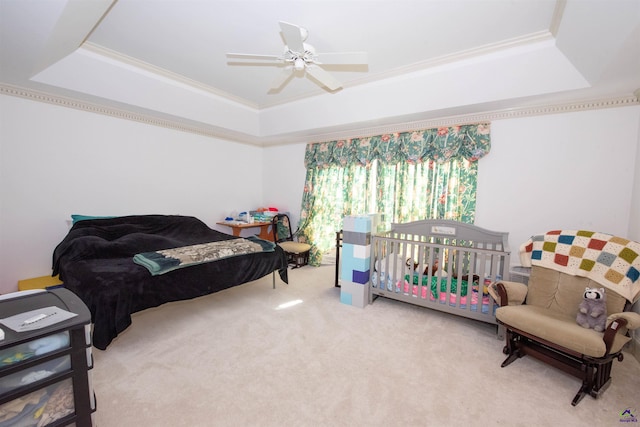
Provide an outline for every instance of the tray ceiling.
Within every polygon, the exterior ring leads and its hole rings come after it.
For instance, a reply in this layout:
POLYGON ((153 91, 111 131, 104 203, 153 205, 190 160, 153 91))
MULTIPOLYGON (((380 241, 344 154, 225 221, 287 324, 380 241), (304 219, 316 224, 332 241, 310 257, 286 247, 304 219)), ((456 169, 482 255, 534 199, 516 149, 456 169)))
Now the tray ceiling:
POLYGON ((260 145, 318 138, 378 125, 395 125, 440 117, 554 103, 629 96, 640 87, 640 2, 629 0, 557 1, 553 0, 313 1, 224 0, 154 1, 131 0, 79 2, 57 0, 25 2, 0 0, 2 29, 0 83, 129 111, 196 128, 201 127, 220 136, 260 145), (284 45, 277 22, 287 21, 307 28, 310 42, 318 52, 367 51, 368 67, 333 66, 325 68, 344 85, 333 93, 298 75, 276 93, 268 88, 281 70, 273 65, 233 65, 224 54, 230 52, 281 55, 284 45))

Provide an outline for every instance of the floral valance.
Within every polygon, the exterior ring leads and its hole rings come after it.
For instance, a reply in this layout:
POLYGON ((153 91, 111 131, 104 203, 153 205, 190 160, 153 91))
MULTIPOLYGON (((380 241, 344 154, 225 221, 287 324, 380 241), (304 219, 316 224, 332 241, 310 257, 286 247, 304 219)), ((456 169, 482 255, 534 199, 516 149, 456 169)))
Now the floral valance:
POLYGON ((365 166, 376 160, 385 163, 396 163, 404 161, 415 163, 433 160, 440 162, 444 162, 456 157, 476 161, 490 152, 490 124, 479 124, 444 127, 408 132, 388 134, 377 136, 307 144, 305 158, 305 167, 310 168, 321 168, 334 165, 343 166, 358 164, 365 166))

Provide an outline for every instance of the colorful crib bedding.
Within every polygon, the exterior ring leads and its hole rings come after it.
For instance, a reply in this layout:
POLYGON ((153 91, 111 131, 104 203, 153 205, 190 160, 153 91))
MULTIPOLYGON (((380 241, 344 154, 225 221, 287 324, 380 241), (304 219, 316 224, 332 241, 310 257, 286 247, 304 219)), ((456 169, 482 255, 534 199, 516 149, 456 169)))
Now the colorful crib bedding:
MULTIPOLYGON (((408 295, 425 300, 438 301, 442 304, 448 304, 452 307, 459 307, 463 309, 467 307, 468 285, 468 280, 467 276, 462 276, 462 279, 454 278, 432 276, 430 285, 428 275, 422 275, 422 284, 419 285, 420 279, 419 274, 404 274, 404 280, 398 281, 394 285, 390 276, 386 274, 386 290, 392 292, 408 295), (457 304, 457 292, 459 282, 461 283, 460 298, 459 304, 457 304), (450 287, 449 292, 446 292, 450 282, 450 287)), ((478 307, 478 292, 479 280, 478 276, 474 276, 473 280, 471 300, 471 311, 477 311, 478 307)), ((481 311, 485 314, 489 312, 490 301, 487 286, 483 284, 483 289, 481 301, 481 311)), ((372 280, 372 286, 377 287, 378 275, 374 274, 372 280)), ((384 283, 380 288, 384 288, 384 283)))
POLYGON ((495 310, 498 305, 489 295, 487 287, 492 278, 499 276, 509 280, 510 251, 508 244, 508 233, 488 230, 474 225, 443 219, 427 219, 401 224, 392 224, 390 230, 372 235, 371 240, 370 284, 368 291, 370 304, 380 297, 387 298, 496 325, 495 310))

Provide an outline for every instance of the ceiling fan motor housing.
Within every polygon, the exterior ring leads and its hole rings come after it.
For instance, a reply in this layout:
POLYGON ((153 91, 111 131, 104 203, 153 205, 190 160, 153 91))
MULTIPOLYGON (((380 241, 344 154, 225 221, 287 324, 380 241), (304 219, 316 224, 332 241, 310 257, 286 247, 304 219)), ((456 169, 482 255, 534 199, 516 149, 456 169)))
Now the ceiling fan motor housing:
POLYGON ((278 91, 294 74, 300 77, 304 75, 309 77, 321 86, 333 91, 342 88, 341 82, 322 68, 322 64, 366 64, 366 52, 321 53, 321 62, 313 47, 305 42, 308 36, 308 31, 304 28, 296 25, 281 21, 280 25, 285 44, 284 53, 281 57, 269 55, 241 54, 232 53, 227 56, 235 58, 264 61, 277 65, 286 64, 272 84, 271 89, 278 91))
POLYGON ((293 64, 296 70, 300 70, 304 69, 308 65, 313 64, 317 59, 315 53, 315 49, 310 44, 303 43, 304 52, 296 52, 292 50, 287 46, 285 46, 284 51, 284 58, 285 62, 289 62, 293 64))

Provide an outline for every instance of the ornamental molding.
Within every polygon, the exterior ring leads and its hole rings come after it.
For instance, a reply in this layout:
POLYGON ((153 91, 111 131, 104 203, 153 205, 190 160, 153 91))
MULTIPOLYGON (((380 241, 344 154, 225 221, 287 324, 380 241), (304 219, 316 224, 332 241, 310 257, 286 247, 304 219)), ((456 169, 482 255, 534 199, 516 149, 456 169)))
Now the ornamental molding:
POLYGON ((8 95, 79 110, 137 122, 150 125, 196 134, 203 136, 260 146, 262 145, 260 138, 203 123, 176 119, 168 119, 157 116, 135 112, 124 109, 52 94, 40 91, 8 85, 0 84, 0 94, 8 95))
POLYGON ((448 127, 458 125, 485 123, 500 120, 575 112, 640 105, 640 96, 625 96, 627 97, 610 98, 570 103, 495 110, 485 112, 446 116, 424 120, 406 122, 375 127, 363 128, 352 132, 337 132, 323 135, 322 141, 372 136, 393 133, 407 132, 438 127, 448 127), (351 134, 345 137, 345 133, 351 134))
POLYGON ((263 137, 250 135, 198 122, 192 122, 175 118, 164 118, 150 114, 139 113, 120 108, 5 84, 0 84, 0 94, 12 96, 98 114, 189 133, 256 146, 271 146, 324 141, 372 136, 390 133, 397 133, 437 127, 488 122, 500 120, 575 112, 640 105, 640 90, 631 96, 598 99, 594 100, 487 111, 485 112, 446 116, 414 121, 408 121, 382 125, 357 127, 349 130, 303 135, 289 134, 263 137))

